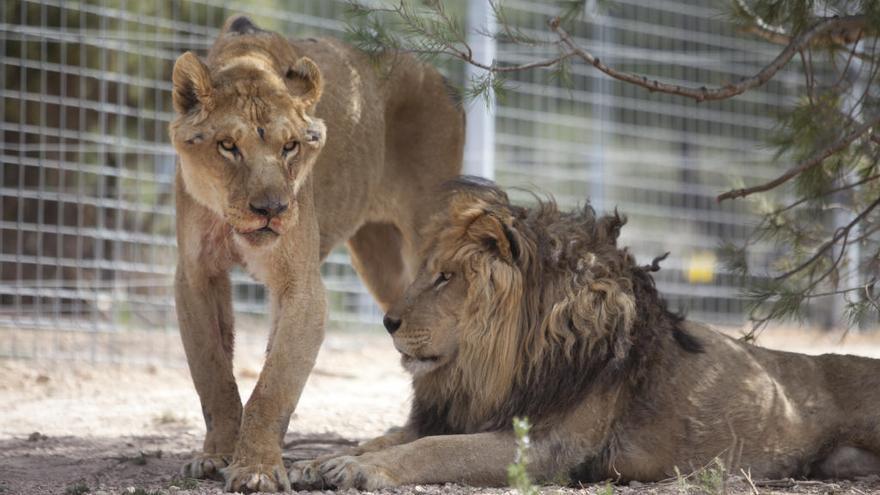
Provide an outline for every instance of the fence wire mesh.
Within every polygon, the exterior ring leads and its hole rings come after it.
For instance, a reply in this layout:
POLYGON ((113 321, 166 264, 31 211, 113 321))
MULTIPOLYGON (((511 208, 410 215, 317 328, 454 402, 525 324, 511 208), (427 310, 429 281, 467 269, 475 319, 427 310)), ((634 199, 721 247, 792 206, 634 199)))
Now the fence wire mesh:
MULTIPOLYGON (((172 116, 170 79, 174 59, 186 49, 204 54, 227 16, 240 11, 251 15, 258 24, 296 37, 344 35, 346 3, 333 0, 264 0, 245 3, 204 0, 124 1, 8 0, 0 6, 2 165, 0 240, 0 356, 134 361, 178 356, 172 285, 175 256, 173 189, 175 154, 167 139, 167 125, 172 116), (161 345, 143 335, 168 334, 161 345)), ((494 143, 496 177, 501 184, 552 193, 564 207, 590 200, 599 211, 617 207, 631 219, 623 239, 644 260, 672 250, 657 280, 673 306, 688 310, 693 317, 716 323, 741 324, 744 312, 736 281, 719 269, 713 256, 720 238, 741 239, 755 218, 738 205, 715 205, 714 196, 737 176, 748 182, 773 176, 769 152, 761 147, 778 114, 801 89, 796 74, 782 74, 764 87, 731 101, 698 105, 672 97, 659 96, 607 79, 587 65, 572 65, 572 86, 565 89, 541 70, 513 75, 510 93, 496 108, 494 143)), ((716 10, 700 0, 617 0, 610 12, 581 21, 574 34, 605 61, 624 69, 687 84, 720 83, 753 73, 774 56, 776 47, 748 40, 733 32, 716 10)), ((376 324, 379 313, 351 268, 346 253, 338 249, 322 268, 329 293, 332 323, 341 326, 376 324)), ((264 290, 241 271, 233 276, 238 321, 259 323, 265 312, 264 290)), ((544 33, 546 19, 557 12, 553 2, 508 1, 512 20, 526 32, 544 33)), ((501 44, 497 56, 503 62, 525 62, 541 54, 501 44)), ((461 66, 449 66, 449 75, 463 84, 461 66)), ((449 3, 464 14, 465 2, 449 3)), ((514 198, 529 201, 526 194, 514 191, 514 198)))
MULTIPOLYGON (((572 207, 588 199, 600 212, 617 208, 629 217, 622 241, 647 262, 669 250, 671 254, 656 278, 671 307, 686 309, 690 316, 715 323, 742 324, 746 310, 738 280, 721 270, 716 255, 721 240, 740 241, 757 218, 737 202, 715 203, 716 194, 733 186, 735 179, 754 184, 774 177, 779 171, 770 164, 772 151, 765 147, 767 135, 777 122, 776 117, 793 103, 804 83, 796 71, 781 73, 766 85, 732 100, 697 105, 676 96, 649 93, 642 88, 610 79, 587 64, 572 63, 570 89, 548 80, 548 74, 535 71, 517 74, 510 94, 496 111, 496 176, 501 183, 522 185, 553 193, 559 202, 572 207)), ((622 0, 610 3, 609 11, 577 26, 575 39, 605 63, 619 69, 688 86, 719 85, 753 75, 777 55, 779 47, 742 37, 719 12, 723 2, 622 0)), ((546 32, 546 19, 559 10, 551 2, 507 2, 524 33, 539 36, 546 32)), ((519 46, 499 46, 499 59, 515 64, 554 56, 552 45, 541 55, 530 49, 527 59, 519 46)), ((760 246, 752 253, 758 266, 766 262, 767 246, 760 246)))

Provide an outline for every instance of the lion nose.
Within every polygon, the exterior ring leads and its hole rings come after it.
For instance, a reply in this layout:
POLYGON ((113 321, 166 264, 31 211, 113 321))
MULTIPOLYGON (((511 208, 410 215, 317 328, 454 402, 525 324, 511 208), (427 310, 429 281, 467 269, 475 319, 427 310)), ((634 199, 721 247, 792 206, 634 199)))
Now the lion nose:
POLYGON ((385 327, 390 334, 394 334, 399 328, 401 324, 401 320, 393 318, 386 314, 383 319, 383 323, 385 327))
POLYGON ((281 214, 288 208, 289 204, 285 201, 271 197, 263 197, 249 202, 250 210, 254 213, 263 217, 272 218, 281 214))

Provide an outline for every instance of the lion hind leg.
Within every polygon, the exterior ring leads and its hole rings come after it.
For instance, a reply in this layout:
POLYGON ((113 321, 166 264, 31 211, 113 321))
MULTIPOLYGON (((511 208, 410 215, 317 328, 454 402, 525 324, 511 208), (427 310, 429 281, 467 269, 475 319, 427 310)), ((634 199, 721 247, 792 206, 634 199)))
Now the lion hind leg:
POLYGON ((400 231, 395 225, 388 223, 366 223, 349 239, 348 244, 352 257, 352 264, 384 312, 400 298, 411 280, 410 269, 404 260, 404 240, 400 231))

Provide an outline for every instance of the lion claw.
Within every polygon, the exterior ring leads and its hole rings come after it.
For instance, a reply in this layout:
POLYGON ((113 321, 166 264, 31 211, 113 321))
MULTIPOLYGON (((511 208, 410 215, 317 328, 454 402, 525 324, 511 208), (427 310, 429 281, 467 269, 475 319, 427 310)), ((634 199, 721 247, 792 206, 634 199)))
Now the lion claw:
POLYGON ((228 465, 231 455, 217 454, 202 454, 191 461, 183 465, 180 472, 182 477, 186 478, 207 479, 222 479, 222 475, 221 471, 228 465))
POLYGON ((226 481, 223 489, 228 492, 269 492, 288 491, 292 488, 283 464, 269 466, 261 464, 254 466, 243 466, 235 462, 222 470, 226 481))
POLYGON ((346 489, 353 488, 363 490, 372 491, 399 486, 397 482, 382 468, 371 464, 362 456, 341 456, 327 460, 320 465, 321 475, 324 482, 339 489, 346 489))

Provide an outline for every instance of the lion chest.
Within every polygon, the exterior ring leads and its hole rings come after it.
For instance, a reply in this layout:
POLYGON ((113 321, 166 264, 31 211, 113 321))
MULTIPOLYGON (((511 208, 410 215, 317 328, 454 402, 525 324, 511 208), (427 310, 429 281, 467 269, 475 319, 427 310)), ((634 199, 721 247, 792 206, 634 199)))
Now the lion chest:
POLYGON ((226 223, 214 218, 210 218, 202 224, 203 226, 200 236, 192 238, 195 242, 190 241, 182 244, 179 248, 185 252, 183 257, 193 260, 197 260, 211 271, 216 270, 225 270, 234 264, 240 262, 238 253, 233 244, 231 227, 226 223))
POLYGON ((256 280, 264 284, 268 283, 270 279, 273 255, 274 254, 272 248, 258 247, 249 246, 243 241, 236 238, 235 243, 237 250, 238 258, 246 271, 256 280))

